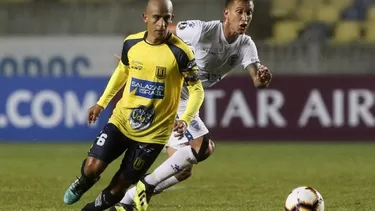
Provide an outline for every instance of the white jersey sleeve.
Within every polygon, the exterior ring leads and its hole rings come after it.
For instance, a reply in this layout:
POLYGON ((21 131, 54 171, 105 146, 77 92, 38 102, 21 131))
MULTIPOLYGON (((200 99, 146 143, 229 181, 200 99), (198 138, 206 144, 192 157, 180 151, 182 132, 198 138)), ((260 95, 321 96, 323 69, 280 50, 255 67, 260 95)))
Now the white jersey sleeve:
POLYGON ((176 35, 182 39, 185 43, 191 46, 195 46, 198 43, 201 36, 205 34, 212 29, 216 25, 215 21, 205 22, 206 21, 194 20, 189 20, 185 21, 182 21, 177 23, 176 28, 176 35))
POLYGON ((245 40, 244 39, 244 44, 241 46, 242 50, 242 58, 241 65, 242 65, 244 69, 249 65, 255 63, 260 62, 259 60, 258 53, 256 45, 253 40, 249 37, 247 36, 245 40))

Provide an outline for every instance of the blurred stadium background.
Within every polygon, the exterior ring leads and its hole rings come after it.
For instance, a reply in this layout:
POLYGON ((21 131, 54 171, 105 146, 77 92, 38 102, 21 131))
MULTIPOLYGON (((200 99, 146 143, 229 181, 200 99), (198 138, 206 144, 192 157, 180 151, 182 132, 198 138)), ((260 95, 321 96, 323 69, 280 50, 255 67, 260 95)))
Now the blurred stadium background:
MULTIPOLYGON (((155 210, 281 210, 283 201, 290 190, 297 186, 308 184, 317 188, 326 199, 329 210, 373 210, 372 200, 362 196, 370 196, 374 194, 373 188, 363 186, 373 180, 373 149, 375 118, 375 79, 375 0, 255 0, 255 13, 248 34, 256 41, 261 61, 273 71, 274 78, 269 89, 258 91, 254 89, 246 72, 240 69, 233 71, 229 77, 208 91, 201 114, 218 146, 215 155, 197 169, 192 179, 163 197, 155 198, 155 210), (199 202, 191 204, 185 201, 187 194, 192 201, 197 194, 202 194, 213 202, 199 202), (364 141, 369 143, 354 144, 364 141), (221 184, 228 179, 228 184, 221 184)), ((116 65, 115 54, 119 54, 123 40, 128 34, 146 29, 140 17, 147 1, 135 0, 0 0, 0 188, 0 210, 73 210, 62 205, 61 198, 64 189, 79 172, 79 166, 91 142, 106 121, 110 111, 103 115, 98 123, 91 128, 86 125, 86 110, 97 101, 116 65), (50 200, 40 200, 47 195, 50 200)), ((175 6, 176 22, 189 19, 212 20, 221 19, 224 1, 212 0, 172 0, 175 6)), ((114 167, 84 200, 92 200, 114 172, 114 167)))

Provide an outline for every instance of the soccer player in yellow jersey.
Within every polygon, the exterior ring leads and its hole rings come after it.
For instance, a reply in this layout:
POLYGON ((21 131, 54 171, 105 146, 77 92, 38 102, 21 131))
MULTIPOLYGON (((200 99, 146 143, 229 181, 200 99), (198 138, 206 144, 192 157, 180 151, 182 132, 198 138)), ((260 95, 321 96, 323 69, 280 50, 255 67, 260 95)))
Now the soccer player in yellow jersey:
POLYGON ((173 20, 172 4, 170 0, 150 0, 143 16, 147 27, 147 31, 131 35, 126 38, 123 45, 122 57, 103 94, 95 106, 89 109, 88 116, 89 124, 96 121, 99 115, 107 106, 116 93, 125 85, 123 96, 116 106, 108 123, 99 134, 89 151, 88 158, 84 160, 81 170, 81 176, 65 191, 64 200, 65 204, 73 204, 99 180, 101 174, 111 162, 119 157, 122 153, 126 152, 121 165, 111 182, 99 195, 94 202, 88 204, 81 210, 86 211, 99 211, 107 209, 121 200, 129 186, 139 181, 155 160, 171 135, 172 131, 176 131, 176 136, 183 137, 187 126, 198 111, 203 101, 204 93, 202 85, 197 76, 197 69, 192 51, 184 42, 167 30, 168 24, 173 20), (184 83, 188 84, 190 96, 186 112, 175 122, 182 87, 184 83))

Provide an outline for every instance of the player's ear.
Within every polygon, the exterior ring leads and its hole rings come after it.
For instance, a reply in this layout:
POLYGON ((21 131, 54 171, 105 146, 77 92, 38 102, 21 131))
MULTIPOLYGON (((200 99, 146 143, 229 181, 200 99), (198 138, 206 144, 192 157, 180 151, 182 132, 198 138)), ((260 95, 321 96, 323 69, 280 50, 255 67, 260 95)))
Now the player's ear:
POLYGON ((228 8, 225 8, 223 12, 224 14, 225 19, 228 19, 229 13, 229 12, 228 8))
POLYGON ((172 21, 174 19, 175 15, 173 14, 172 13, 171 20, 172 21))
POLYGON ((142 13, 142 15, 144 23, 147 23, 148 22, 148 18, 146 13, 144 13, 146 12, 142 13))

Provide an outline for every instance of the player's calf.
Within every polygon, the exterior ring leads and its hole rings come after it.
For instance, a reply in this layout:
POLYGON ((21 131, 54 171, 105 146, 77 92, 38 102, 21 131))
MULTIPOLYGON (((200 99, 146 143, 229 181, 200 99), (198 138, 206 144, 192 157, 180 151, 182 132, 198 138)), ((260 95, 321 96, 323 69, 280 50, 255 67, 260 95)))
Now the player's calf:
MULTIPOLYGON (((192 167, 189 167, 182 170, 182 171, 174 176, 179 182, 181 182, 187 179, 192 176, 192 167)), ((156 189, 157 190, 158 186, 156 189)), ((159 192, 155 192, 157 193, 159 192)))
POLYGON ((64 202, 67 204, 72 204, 79 200, 82 195, 88 190, 98 181, 101 174, 112 161, 116 159, 126 150, 127 146, 126 141, 118 141, 124 139, 124 136, 114 124, 108 123, 99 134, 90 149, 88 155, 88 159, 83 162, 81 169, 81 175, 68 189, 65 193, 64 198, 64 202))
POLYGON ((81 176, 74 181, 69 187, 66 191, 64 195, 64 203, 67 204, 72 204, 76 202, 81 198, 83 194, 89 190, 100 178, 100 174, 103 172, 107 165, 99 160, 95 159, 96 158, 89 157, 89 158, 84 160, 81 167, 81 176))
MULTIPOLYGON (((100 211, 105 210, 113 206, 119 202, 124 197, 125 193, 125 192, 128 188, 135 181, 130 181, 128 177, 126 177, 123 171, 124 170, 120 168, 116 173, 112 179, 108 187, 103 190, 96 199, 96 200, 86 205, 82 210, 83 211, 100 211)), ((124 209, 127 210, 129 209, 124 209)))

